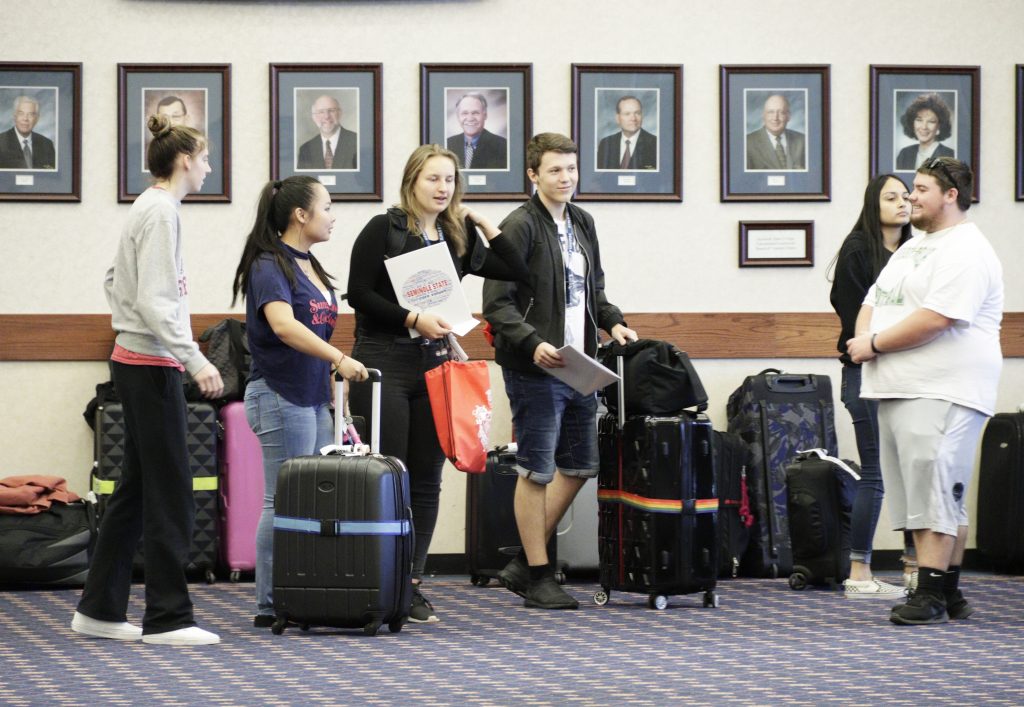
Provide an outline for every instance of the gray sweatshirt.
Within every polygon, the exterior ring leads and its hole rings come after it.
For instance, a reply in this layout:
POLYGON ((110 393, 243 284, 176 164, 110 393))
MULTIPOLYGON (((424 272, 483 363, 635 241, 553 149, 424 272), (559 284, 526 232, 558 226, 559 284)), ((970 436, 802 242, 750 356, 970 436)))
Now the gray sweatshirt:
POLYGON ((149 188, 138 197, 130 209, 128 220, 123 229, 114 262, 106 274, 105 291, 112 314, 112 327, 117 332, 116 343, 128 350, 140 354, 173 358, 181 362, 189 373, 194 375, 208 363, 192 336, 187 296, 187 278, 184 268, 177 202, 172 195, 162 189, 149 188))

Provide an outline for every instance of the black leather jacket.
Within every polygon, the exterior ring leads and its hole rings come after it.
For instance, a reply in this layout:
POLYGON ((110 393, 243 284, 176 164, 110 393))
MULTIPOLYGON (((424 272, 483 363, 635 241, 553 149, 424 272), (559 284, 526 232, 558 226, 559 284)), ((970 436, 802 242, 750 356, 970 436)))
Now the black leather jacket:
MULTIPOLYGON (((483 289, 483 313, 495 335, 495 359, 501 366, 524 372, 540 373, 533 361, 533 353, 540 343, 547 342, 559 349, 564 343, 565 315, 565 281, 556 225, 538 196, 534 196, 513 212, 500 225, 501 232, 512 240, 524 257, 531 274, 528 288, 522 284, 487 279, 483 289)), ((617 324, 625 324, 621 311, 607 300, 594 219, 586 212, 570 203, 567 208, 587 263, 586 307, 587 311, 585 352, 592 357, 596 356, 599 328, 609 332, 617 324)))

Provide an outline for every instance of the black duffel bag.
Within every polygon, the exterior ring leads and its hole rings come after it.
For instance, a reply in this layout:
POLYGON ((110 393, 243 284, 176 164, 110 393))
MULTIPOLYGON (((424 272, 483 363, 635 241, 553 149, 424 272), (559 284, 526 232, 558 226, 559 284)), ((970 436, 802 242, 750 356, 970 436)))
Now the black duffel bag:
POLYGON ((0 513, 0 584, 84 586, 97 533, 96 504, 85 499, 68 504, 54 502, 49 509, 33 514, 18 514, 0 513))
MULTIPOLYGON (((707 408, 708 396, 687 354, 670 343, 658 340, 642 339, 622 345, 613 341, 601 347, 598 356, 601 363, 617 373, 617 356, 624 356, 625 404, 627 414, 672 415, 686 408, 697 408, 700 412, 707 408)), ((613 383, 605 388, 603 393, 606 406, 614 413, 618 408, 618 383, 613 383)))

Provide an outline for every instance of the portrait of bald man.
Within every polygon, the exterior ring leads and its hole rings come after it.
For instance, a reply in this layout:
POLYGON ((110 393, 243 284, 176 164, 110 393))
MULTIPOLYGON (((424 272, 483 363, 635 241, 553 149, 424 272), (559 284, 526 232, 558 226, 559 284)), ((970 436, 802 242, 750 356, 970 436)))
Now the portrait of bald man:
POLYGON ((12 127, 0 134, 0 168, 7 169, 40 170, 56 168, 56 150, 52 140, 34 131, 40 116, 40 102, 34 98, 26 95, 19 95, 14 99, 12 107, 12 127))
POLYGON ((342 170, 357 169, 358 137, 357 133, 342 126, 343 110, 338 100, 331 95, 321 94, 314 101, 310 110, 310 116, 318 131, 316 135, 305 142, 299 148, 296 163, 296 170, 342 170))
POLYGON ((457 155, 462 169, 508 169, 508 147, 506 138, 489 131, 485 127, 488 116, 488 100, 482 92, 472 91, 461 94, 454 106, 454 115, 463 132, 447 137, 446 147, 457 155))
POLYGON ((746 135, 746 170, 794 171, 807 169, 806 154, 806 142, 804 133, 786 128, 793 116, 789 98, 781 93, 771 93, 765 100, 761 113, 762 127, 746 135))

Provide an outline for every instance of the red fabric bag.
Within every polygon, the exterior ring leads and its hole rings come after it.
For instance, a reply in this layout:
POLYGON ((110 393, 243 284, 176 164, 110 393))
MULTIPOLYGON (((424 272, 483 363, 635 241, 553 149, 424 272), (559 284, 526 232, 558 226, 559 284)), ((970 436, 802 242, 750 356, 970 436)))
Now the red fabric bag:
POLYGON ((472 473, 481 473, 485 472, 492 410, 492 400, 487 362, 482 361, 448 361, 424 374, 439 442, 446 457, 461 471, 472 473))

